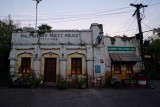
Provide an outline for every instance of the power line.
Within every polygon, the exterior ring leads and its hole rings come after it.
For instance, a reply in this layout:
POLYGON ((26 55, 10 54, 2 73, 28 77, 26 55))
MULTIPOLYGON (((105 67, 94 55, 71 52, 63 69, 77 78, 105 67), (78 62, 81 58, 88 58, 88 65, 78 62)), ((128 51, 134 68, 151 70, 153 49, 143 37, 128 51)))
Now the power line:
POLYGON ((127 32, 134 22, 134 20, 133 20, 129 27, 127 29, 124 33, 125 34, 127 32))
POLYGON ((154 3, 156 4, 147 5, 150 6, 160 5, 160 3, 154 3))
MULTIPOLYGON (((121 8, 117 8, 113 9, 105 10, 102 11, 102 9, 100 10, 95 10, 95 12, 88 11, 90 13, 87 13, 88 16, 88 14, 93 14, 94 12, 94 14, 102 12, 110 12, 117 11, 129 8, 131 7, 123 7, 121 8)), ((69 14, 66 15, 62 15, 65 16, 70 16, 77 15, 77 10, 76 12, 72 11, 73 12, 65 12, 65 14, 67 13, 71 13, 74 15, 67 15, 69 14)), ((12 17, 21 17, 26 16, 26 15, 17 15, 15 16, 12 17)), ((82 13, 79 14, 78 12, 78 15, 86 15, 87 14, 82 13)), ((26 17, 30 16, 35 17, 35 15, 27 15, 28 16, 26 17)), ((54 16, 56 12, 53 13, 51 13, 52 16, 54 13, 54 16)), ((51 15, 49 14, 44 14, 46 15, 44 16, 51 15)), ((83 11, 86 13, 87 11, 83 11)), ((0 17, 4 17, 6 16, 2 16, 0 17)), ((59 12, 57 12, 57 13, 61 13, 59 12)), ((42 14, 41 13, 41 15, 42 15, 42 14)), ((40 15, 39 14, 39 16, 40 16, 40 15)))
POLYGON ((138 29, 138 25, 134 33, 133 34, 133 35, 136 34, 136 33, 138 29))
MULTIPOLYGON (((107 15, 102 15, 100 16, 88 17, 78 19, 74 19, 61 21, 48 22, 46 23, 58 23, 65 22, 74 21, 83 20, 96 18, 104 18, 101 16, 105 16, 107 15)), ((45 24, 43 23, 38 23, 41 24, 45 24)), ((122 14, 122 13, 121 12, 121 14, 122 14)), ((28 25, 28 24, 27 23, 27 25, 28 25)))
MULTIPOLYGON (((99 10, 95 10, 95 12, 88 11, 90 13, 87 13, 87 15, 89 14, 96 14, 102 12, 110 12, 117 11, 129 8, 131 7, 121 7, 123 8, 118 8, 106 10, 101 10, 103 9, 99 10)), ((72 11, 73 12, 67 12, 69 13, 73 13, 71 14, 78 15, 76 14, 81 15, 86 15, 86 14, 82 13, 77 13, 77 10, 76 12, 72 11)), ((54 14, 55 16, 55 13, 50 13, 52 14, 45 14, 48 15, 53 15, 54 14)), ((66 16, 73 16, 71 15, 67 15, 69 14, 65 15, 66 16)), ((86 13, 87 11, 82 11, 86 13)), ((65 14, 67 13, 66 11, 65 14)), ((58 11, 58 13, 59 13, 59 12, 58 11)))
MULTIPOLYGON (((109 35, 118 33, 122 33, 128 31, 126 32, 131 31, 137 30, 136 31, 138 30, 136 29, 129 29, 131 30, 126 30, 114 32, 110 33, 109 35)), ((155 26, 154 24, 152 28, 148 28, 150 29, 142 32, 144 33, 145 32, 152 31, 156 28, 154 27, 160 26, 160 24, 156 24, 155 26)))
MULTIPOLYGON (((104 13, 105 12, 118 11, 123 9, 132 8, 130 7, 122 7, 120 8, 110 9, 106 11, 105 9, 104 13)), ((35 17, 35 15, 15 15, 17 16, 12 15, 12 17, 27 17, 32 16, 30 17, 35 17)), ((159 5, 160 3, 157 3, 153 4, 147 6, 152 6, 159 5)), ((100 12, 104 12, 100 10, 103 10, 101 9, 99 10, 96 11, 97 10, 92 10, 97 12, 99 13, 100 12)), ((76 11, 76 13, 72 11, 73 12, 64 12, 67 13, 73 13, 74 15, 78 13, 76 11)), ((5 16, 0 16, 1 17, 7 17, 5 16)), ((53 14, 55 15, 55 13, 50 13, 53 14)), ((50 14, 46 14, 46 16, 48 15, 50 14)), ((138 0, 134 1, 136 2, 138 0)), ((152 0, 149 2, 150 3, 152 0)), ((59 13, 61 12, 56 12, 59 13)), ((79 14, 82 15, 84 14, 79 14)), ((84 12, 86 12, 85 10, 84 12)), ((40 14, 39 15, 40 17, 40 14)), ((69 16, 70 16, 70 15, 69 14, 69 16)))
POLYGON ((150 29, 153 29, 151 28, 146 24, 142 21, 141 22, 150 29))
MULTIPOLYGON (((120 7, 122 8, 118 8, 105 10, 103 11, 107 12, 116 11, 117 10, 118 11, 123 9, 132 8, 130 7, 120 7)), ((35 15, 14 15, 16 16, 13 15, 12 17, 23 17, 27 16, 28 18, 28 16, 35 17, 35 15)), ((100 10, 96 10, 82 11, 83 12, 89 12, 93 11, 100 12, 102 11, 103 13, 102 9, 98 9, 100 10)), ((147 5, 150 6, 159 5, 160 3, 154 3, 156 4, 147 5)), ((63 12, 66 13, 72 13, 77 14, 77 10, 76 13, 73 11, 71 12, 63 12)), ((61 12, 55 12, 50 14, 54 14, 55 15, 57 13, 63 13, 61 12)), ((38 14, 41 15, 50 15, 48 14, 38 14)), ((0 16, 1 17, 7 17, 5 16, 0 16)), ((134 2, 139 1, 137 0, 134 2)), ((149 2, 150 3, 152 0, 149 2)))
POLYGON ((136 0, 132 3, 135 3, 139 0, 136 0))
POLYGON ((129 29, 131 30, 126 30, 115 32, 109 34, 109 35, 118 33, 127 32, 125 31, 129 32, 127 31, 133 31, 137 29, 129 29))
POLYGON ((144 4, 148 4, 146 3, 150 0, 147 0, 142 3, 144 4))
MULTIPOLYGON (((68 16, 66 17, 70 16, 68 17, 78 15, 80 16, 85 15, 91 15, 99 13, 103 13, 106 12, 104 13, 109 12, 117 11, 128 8, 130 7, 124 7, 122 8, 111 9, 107 11, 105 10, 101 11, 103 10, 94 12, 84 13, 79 13, 75 12, 77 13, 73 12, 72 13, 71 15, 66 14, 68 15, 60 15, 62 16, 60 17, 65 16, 65 17, 68 16)), ((30 17, 35 17, 35 15, 15 15, 17 16, 13 15, 12 17, 27 17, 32 16, 30 17)), ((45 17, 49 15, 50 14, 46 14, 45 17)), ((55 13, 52 13, 52 16, 54 14, 55 16, 55 13)), ((5 16, 0 16, 1 17, 7 17, 5 16)), ((66 11, 65 14, 67 13, 66 11)), ((40 14, 39 16, 41 16, 40 14)), ((71 12, 70 11, 70 13, 71 13, 71 12)))
MULTIPOLYGON (((113 13, 103 14, 99 14, 97 15, 96 13, 96 17, 106 16, 111 15, 122 14, 127 13, 131 13, 133 11, 125 11, 123 12, 113 13)), ((69 18, 73 19, 74 18, 78 19, 75 17, 65 17, 61 18, 51 18, 41 19, 37 19, 40 21, 53 20, 67 19, 67 18, 71 19, 69 18)), ((84 17, 84 16, 81 17, 88 18, 93 18, 95 16, 92 15, 90 16, 85 17, 87 16, 84 17)), ((36 21, 34 20, 16 20, 18 21, 36 21)), ((13 19, 15 20, 17 19, 13 19)))
POLYGON ((123 27, 127 25, 132 18, 131 16, 128 21, 122 26, 117 30, 119 30, 123 28, 123 27))
POLYGON ((153 1, 151 0, 148 2, 148 5, 153 1))

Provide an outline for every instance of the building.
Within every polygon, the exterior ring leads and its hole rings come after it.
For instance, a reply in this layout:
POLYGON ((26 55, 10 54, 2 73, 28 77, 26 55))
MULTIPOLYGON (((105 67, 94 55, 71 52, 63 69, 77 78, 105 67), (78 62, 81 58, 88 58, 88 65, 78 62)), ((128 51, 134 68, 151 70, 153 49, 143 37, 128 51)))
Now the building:
POLYGON ((14 32, 12 36, 12 46, 9 59, 10 59, 10 73, 13 74, 20 72, 20 67, 23 72, 29 72, 32 70, 38 75, 43 75, 43 82, 57 82, 57 75, 60 75, 68 80, 68 75, 72 75, 72 76, 77 74, 82 77, 88 76, 95 83, 100 80, 105 84, 106 79, 115 74, 120 76, 122 79, 129 74, 141 71, 141 65, 140 60, 139 41, 137 41, 135 37, 109 37, 103 35, 103 28, 102 24, 92 23, 90 29, 86 30, 54 30, 50 32, 41 32, 41 33, 25 31, 14 32))

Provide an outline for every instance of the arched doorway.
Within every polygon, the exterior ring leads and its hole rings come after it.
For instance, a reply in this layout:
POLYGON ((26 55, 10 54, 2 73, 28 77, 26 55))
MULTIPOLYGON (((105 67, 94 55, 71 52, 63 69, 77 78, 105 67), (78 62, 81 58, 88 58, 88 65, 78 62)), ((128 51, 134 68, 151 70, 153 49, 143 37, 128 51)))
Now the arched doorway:
POLYGON ((59 56, 57 54, 50 52, 48 53, 46 53, 42 55, 41 62, 41 74, 43 74, 44 78, 44 82, 56 82, 56 75, 58 74, 59 70, 59 56))

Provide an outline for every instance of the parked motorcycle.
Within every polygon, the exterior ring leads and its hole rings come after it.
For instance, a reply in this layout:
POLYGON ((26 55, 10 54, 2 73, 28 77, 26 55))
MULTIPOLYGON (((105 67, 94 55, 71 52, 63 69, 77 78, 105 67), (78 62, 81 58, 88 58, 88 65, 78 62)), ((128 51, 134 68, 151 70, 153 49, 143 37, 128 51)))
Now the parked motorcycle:
POLYGON ((123 85, 121 79, 117 76, 115 75, 110 78, 110 83, 113 88, 118 89, 122 89, 123 85))

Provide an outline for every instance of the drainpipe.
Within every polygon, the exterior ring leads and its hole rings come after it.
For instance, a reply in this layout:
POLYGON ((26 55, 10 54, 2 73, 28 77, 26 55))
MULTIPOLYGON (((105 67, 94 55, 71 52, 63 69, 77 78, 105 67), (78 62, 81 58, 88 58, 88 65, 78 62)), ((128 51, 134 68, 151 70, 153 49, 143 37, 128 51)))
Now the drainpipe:
POLYGON ((94 72, 95 68, 94 67, 94 50, 93 37, 93 31, 92 34, 92 43, 93 53, 92 51, 93 57, 93 85, 94 83, 94 77, 95 79, 94 72))

